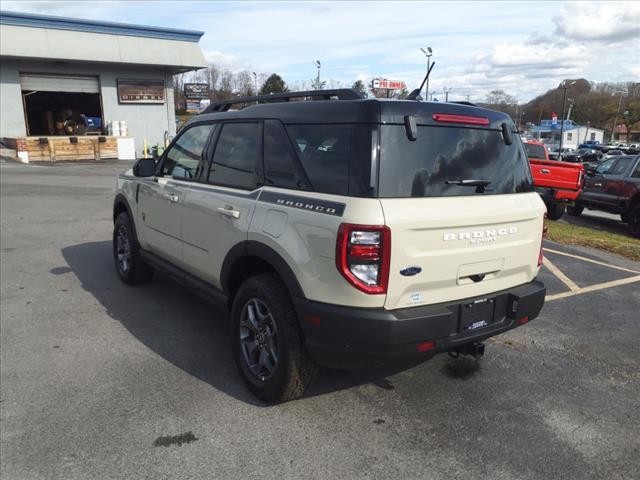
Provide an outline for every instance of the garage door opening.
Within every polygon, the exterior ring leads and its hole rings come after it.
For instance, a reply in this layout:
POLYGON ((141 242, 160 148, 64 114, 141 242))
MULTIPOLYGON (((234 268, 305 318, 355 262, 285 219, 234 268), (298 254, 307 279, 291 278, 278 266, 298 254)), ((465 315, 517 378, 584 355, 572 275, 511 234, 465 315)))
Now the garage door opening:
POLYGON ((101 134, 103 125, 102 107, 99 86, 97 77, 22 74, 20 76, 27 129, 27 134, 31 136, 79 135, 90 134, 101 134))

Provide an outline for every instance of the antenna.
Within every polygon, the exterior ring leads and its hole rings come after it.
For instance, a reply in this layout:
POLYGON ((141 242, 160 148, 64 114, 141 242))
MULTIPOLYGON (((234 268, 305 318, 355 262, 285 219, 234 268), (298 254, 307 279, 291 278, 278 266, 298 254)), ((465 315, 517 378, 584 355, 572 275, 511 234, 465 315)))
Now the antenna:
POLYGON ((435 65, 435 60, 431 65, 426 74, 419 88, 418 88, 414 90, 407 96, 407 100, 417 100, 426 82, 427 81, 432 70, 435 65))

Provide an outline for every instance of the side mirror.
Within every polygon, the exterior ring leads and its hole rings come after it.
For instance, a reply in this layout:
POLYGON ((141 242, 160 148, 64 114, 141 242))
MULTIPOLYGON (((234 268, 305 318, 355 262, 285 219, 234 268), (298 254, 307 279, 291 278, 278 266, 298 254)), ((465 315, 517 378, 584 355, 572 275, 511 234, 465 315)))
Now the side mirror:
POLYGON ((591 177, 595 176, 596 172, 596 169, 593 167, 591 166, 587 168, 586 175, 590 177, 591 177))
POLYGON ((139 160, 134 164, 133 169, 133 174, 137 177, 150 177, 155 175, 156 171, 156 162, 151 158, 144 158, 139 160))

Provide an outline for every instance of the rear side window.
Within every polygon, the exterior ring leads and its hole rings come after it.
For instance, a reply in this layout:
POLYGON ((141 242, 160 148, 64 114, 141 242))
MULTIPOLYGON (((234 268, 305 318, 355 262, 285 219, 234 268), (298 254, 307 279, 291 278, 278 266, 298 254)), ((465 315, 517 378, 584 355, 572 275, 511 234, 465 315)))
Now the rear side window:
POLYGON ((382 125, 381 130, 381 147, 379 189, 379 197, 437 197, 482 194, 506 194, 534 191, 533 182, 528 162, 520 141, 515 141, 510 145, 506 145, 500 131, 483 129, 425 126, 419 126, 416 141, 409 141, 404 126, 392 125, 382 125), (455 185, 458 180, 476 180, 489 182, 482 193, 476 186, 455 185))
POLYGON ((526 143, 524 143, 525 150, 528 158, 546 160, 545 147, 541 145, 526 143))
POLYGON ((208 176, 208 182, 213 184, 249 190, 255 189, 257 185, 257 169, 262 160, 261 147, 262 125, 258 123, 230 123, 223 125, 215 149, 208 176))
POLYGON ((282 188, 297 189, 306 189, 306 183, 298 165, 298 160, 284 128, 280 122, 275 120, 266 120, 264 123, 264 142, 265 182, 269 185, 282 188))
POLYGON ((623 175, 627 170, 633 161, 633 157, 628 156, 624 156, 619 158, 613 167, 609 173, 609 174, 614 175, 623 175))
POLYGON ((314 191, 326 193, 344 195, 348 194, 349 180, 349 169, 351 152, 352 130, 352 125, 288 125, 286 129, 314 191))
POLYGON ((640 161, 638 161, 634 170, 631 176, 634 178, 640 178, 640 161))

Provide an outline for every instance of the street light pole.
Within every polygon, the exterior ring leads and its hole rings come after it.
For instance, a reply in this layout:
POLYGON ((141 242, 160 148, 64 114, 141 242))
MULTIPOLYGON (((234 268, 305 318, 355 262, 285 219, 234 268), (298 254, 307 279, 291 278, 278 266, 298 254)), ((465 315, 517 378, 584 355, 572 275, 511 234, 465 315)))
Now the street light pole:
POLYGON ((569 87, 575 85, 576 81, 571 82, 568 86, 566 81, 562 82, 561 87, 563 90, 563 102, 562 106, 561 127, 561 136, 560 141, 559 152, 562 153, 563 142, 564 126, 565 121, 564 119, 565 113, 565 109, 567 90, 569 87))
MULTIPOLYGON (((615 116, 612 130, 611 134, 610 143, 614 143, 614 135, 617 124, 617 120, 621 107, 622 97, 627 92, 621 91, 615 93, 620 93, 619 103, 617 111, 615 116)), ((628 139, 628 134, 627 137, 628 139)))
POLYGON ((448 87, 444 87, 443 90, 445 94, 445 102, 448 102, 448 97, 451 90, 451 87, 447 88, 448 87))
POLYGON ((319 90, 321 89, 320 78, 320 73, 321 63, 318 59, 317 61, 316 59, 315 64, 317 68, 317 82, 316 89, 319 90))
POLYGON ((255 95, 258 95, 258 87, 257 76, 256 72, 252 72, 254 77, 255 93, 255 95))
MULTIPOLYGON (((425 55, 427 58, 427 72, 429 72, 430 66, 430 59, 432 55, 432 49, 431 47, 427 47, 427 51, 421 48, 420 49, 425 55)), ((426 87, 426 91, 428 96, 429 90, 429 76, 427 76, 426 87)))

